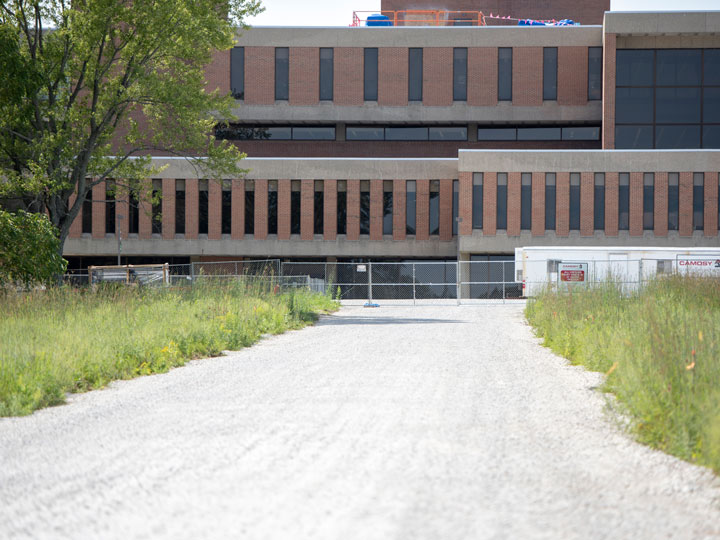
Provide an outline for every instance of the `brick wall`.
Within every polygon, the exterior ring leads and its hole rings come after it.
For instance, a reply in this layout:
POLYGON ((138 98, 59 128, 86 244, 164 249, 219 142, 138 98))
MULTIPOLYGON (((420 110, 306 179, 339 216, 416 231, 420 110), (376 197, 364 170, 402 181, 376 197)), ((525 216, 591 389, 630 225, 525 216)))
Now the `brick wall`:
POLYGON ((704 235, 713 237, 718 236, 718 172, 705 172, 704 183, 704 235))
POLYGON ((594 174, 590 172, 583 172, 581 175, 581 193, 580 232, 581 236, 593 236, 594 228, 594 174))
POLYGON ((468 48, 468 87, 467 91, 468 105, 475 106, 493 106, 497 104, 498 53, 498 48, 468 48))
POLYGON ((423 105, 428 106, 448 106, 453 104, 453 48, 449 47, 425 47, 423 54, 423 105))
POLYGON ((208 181, 208 239, 213 240, 219 240, 222 236, 222 182, 215 180, 208 181))
POLYGON ((364 102, 364 48, 339 47, 334 49, 334 105, 362 105, 364 102))
POLYGON ((211 63, 207 66, 205 71, 206 75, 206 84, 205 88, 207 92, 211 92, 217 89, 223 94, 230 93, 230 66, 231 50, 225 50, 223 51, 213 51, 211 63))
POLYGON ((185 216, 186 220, 185 239, 194 239, 198 238, 199 230, 199 188, 198 179, 186 179, 186 199, 185 216))
POLYGON ((668 235, 668 172, 655 172, 654 197, 654 232, 655 236, 664 237, 668 235))
POLYGON ((152 235, 152 207, 150 198, 152 190, 152 182, 150 179, 146 179, 142 184, 141 190, 139 194, 138 217, 139 224, 138 235, 140 239, 150 239, 152 235))
POLYGON ((460 235, 472 235, 472 221, 473 177, 473 173, 469 172, 459 172, 459 216, 462 220, 459 224, 458 231, 460 235))
POLYGON ((402 179, 393 180, 393 240, 406 240, 406 181, 402 179))
POLYGON ((314 235, 314 180, 310 179, 303 179, 301 182, 301 240, 312 240, 314 235))
POLYGON ((439 204, 439 235, 441 241, 452 241, 452 236, 453 218, 452 213, 453 183, 453 179, 442 179, 439 183, 439 187, 440 191, 439 196, 440 197, 439 204))
POLYGON ((335 241, 337 236, 337 180, 333 179, 324 180, 324 240, 329 241, 335 241))
POLYGON ((278 220, 277 237, 281 240, 289 240, 291 232, 291 181, 288 179, 278 180, 278 201, 277 210, 278 220))
POLYGON ((255 182, 255 209, 254 238, 261 240, 267 238, 268 234, 268 179, 257 179, 255 182))
POLYGON ((519 236, 521 229, 521 172, 509 172, 508 177, 507 202, 507 232, 508 236, 519 236))
POLYGON ((290 105, 313 105, 319 103, 319 48, 313 47, 289 47, 289 101, 290 105))
POLYGON ((539 106, 543 105, 542 78, 543 52, 543 47, 513 47, 512 90, 512 104, 515 106, 539 106))
POLYGON ((106 203, 104 202, 106 199, 106 182, 102 182, 92 187, 93 208, 92 213, 92 237, 95 239, 100 239, 105 237, 106 232, 105 228, 106 214, 106 203))
POLYGON ((162 180, 162 190, 163 194, 162 199, 162 237, 166 240, 173 239, 175 235, 175 200, 176 180, 166 178, 162 180))
POLYGON ((430 179, 418 179, 416 185, 417 189, 416 198, 416 232, 415 236, 416 240, 421 241, 429 239, 429 203, 430 183, 430 179))
POLYGON ((408 103, 408 48, 379 48, 378 53, 378 104, 389 106, 406 106, 408 103))
POLYGON ((693 184, 693 172, 681 172, 679 175, 679 232, 680 236, 691 236, 693 228, 692 220, 693 184))
POLYGON ((241 239, 244 237, 245 205, 245 185, 243 180, 232 180, 231 203, 231 237, 233 240, 237 239, 241 239))
POLYGON ((370 240, 379 241, 383 240, 383 180, 370 180, 370 240))
MULTIPOLYGON (((69 230, 68 234, 69 238, 78 238, 82 236, 82 226, 83 212, 81 206, 81 210, 71 224, 69 230)), ((70 197, 68 202, 70 209, 74 205, 77 199, 77 195, 73 193, 70 197)))
POLYGON ((630 201, 629 232, 630 236, 642 236, 643 232, 643 173, 635 172, 630 173, 629 197, 630 201))
POLYGON ((603 65, 603 112, 602 145, 603 149, 615 149, 615 95, 616 73, 616 51, 617 35, 605 33, 604 38, 603 65))
POLYGON ((569 214, 570 192, 570 172, 557 173, 556 182, 556 234, 561 237, 565 237, 569 236, 569 214))
POLYGON ((358 240, 360 233, 360 180, 356 179, 351 180, 347 179, 347 229, 346 240, 358 240))
POLYGON ((619 174, 615 172, 609 172, 605 174, 605 232, 606 236, 618 236, 619 202, 619 174))
POLYGON ((581 106, 587 104, 588 90, 588 47, 558 47, 558 89, 557 100, 559 105, 581 106))
POLYGON ((497 211, 496 207, 497 199, 497 173, 493 172, 486 172, 483 177, 483 234, 491 236, 496 234, 497 220, 497 211))
POLYGON ((532 236, 542 236, 545 232, 545 173, 539 172, 532 172, 532 226, 531 230, 532 236))
MULTIPOLYGON (((245 104, 264 105, 274 104, 275 100, 275 88, 274 84, 275 64, 275 51, 273 47, 245 47, 245 104)), ((225 76, 229 79, 229 69, 225 76)))

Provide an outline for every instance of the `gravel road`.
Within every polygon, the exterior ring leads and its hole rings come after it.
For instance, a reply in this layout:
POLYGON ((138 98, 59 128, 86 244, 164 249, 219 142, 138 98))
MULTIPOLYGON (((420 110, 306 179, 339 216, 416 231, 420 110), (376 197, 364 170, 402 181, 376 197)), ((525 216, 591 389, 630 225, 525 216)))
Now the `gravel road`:
POLYGON ((616 426, 597 387, 601 377, 569 365, 537 344, 517 305, 345 308, 310 328, 266 339, 254 347, 221 358, 201 360, 167 374, 111 384, 110 388, 72 397, 68 405, 40 411, 30 417, 0 420, 0 538, 127 538, 201 539, 210 538, 373 540, 377 539, 588 538, 720 538, 720 481, 709 472, 634 443, 616 426))

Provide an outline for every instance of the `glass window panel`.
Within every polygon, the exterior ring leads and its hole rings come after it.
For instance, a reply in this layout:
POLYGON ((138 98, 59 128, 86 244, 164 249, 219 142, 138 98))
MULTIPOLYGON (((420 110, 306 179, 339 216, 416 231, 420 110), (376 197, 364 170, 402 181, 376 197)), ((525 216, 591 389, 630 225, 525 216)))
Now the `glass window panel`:
POLYGON ((517 140, 533 141, 550 140, 561 140, 561 128, 552 128, 549 127, 545 128, 517 128, 517 140))
POLYGON ((652 230, 654 227, 654 173, 644 173, 643 180, 643 230, 652 230))
POLYGON ((271 140, 291 140, 292 130, 290 127, 268 127, 266 128, 261 128, 260 136, 259 138, 271 140))
POLYGON ((244 99, 244 47, 234 47, 231 50, 231 94, 236 99, 244 99))
POLYGON ((320 57, 319 62, 320 78, 319 85, 320 89, 319 98, 322 101, 333 101, 333 48, 320 48, 320 57))
POLYGON ((292 128, 292 138, 295 140, 335 140, 335 128, 327 126, 317 127, 301 126, 303 127, 296 127, 292 128))
POLYGON ((720 123, 720 87, 718 88, 704 88, 703 93, 703 122, 720 123))
POLYGON ((497 173, 497 211, 496 228, 499 230, 507 230, 507 173, 497 173))
POLYGON ((616 126, 615 131, 615 149, 653 149, 653 130, 652 126, 616 126))
POLYGON ((393 231, 393 181, 384 181, 383 186, 383 235, 392 235, 393 231))
POLYGON ((652 123, 654 111, 653 107, 654 101, 652 88, 616 88, 616 111, 615 113, 616 123, 652 123))
POLYGON ((324 180, 315 180, 314 185, 313 217, 313 233, 317 235, 323 234, 324 230, 324 180))
POLYGON ((546 173, 545 178, 545 230, 555 230, 556 226, 556 173, 546 173))
POLYGON ((594 178, 594 230, 604 230, 605 226, 605 173, 595 173, 594 178))
POLYGON ((385 129, 385 139, 389 141, 424 141, 428 140, 428 127, 389 127, 385 129))
POLYGON ((532 225, 532 173, 521 173, 521 230, 530 230, 532 225))
POLYGON ((277 180, 270 180, 268 183, 268 216, 267 214, 268 222, 268 234, 277 234, 278 228, 278 203, 277 180))
POLYGON ((230 189, 222 189, 221 196, 221 234, 231 234, 232 206, 232 193, 230 189))
POLYGON ((472 229, 482 229, 483 225, 483 173, 473 173, 472 204, 472 229))
POLYGON ((691 126, 673 125, 671 126, 656 126, 655 131, 655 148, 660 149, 700 148, 700 125, 691 126))
POLYGON ((702 231, 704 228, 704 173, 693 173, 693 229, 702 231))
POLYGON ((162 234, 162 203, 161 199, 162 195, 162 180, 158 179, 154 179, 152 182, 153 186, 152 197, 153 198, 151 212, 152 223, 151 228, 152 234, 162 234))
POLYGON ((566 127, 562 128, 562 140, 600 140, 600 127, 590 127, 578 126, 576 127, 566 127))
POLYGON ((416 230, 416 181, 412 180, 408 180, 406 183, 406 234, 414 235, 416 230))
POLYGON ((458 234, 459 224, 458 220, 459 216, 459 180, 453 180, 453 187, 452 210, 452 235, 457 236, 458 234))
POLYGON ((666 50, 659 49, 656 53, 657 71, 657 77, 656 84, 659 86, 692 86, 701 84, 701 50, 697 49, 688 49, 666 50))
POLYGON ((439 180, 431 180, 430 183, 429 206, 429 233, 431 236, 435 235, 439 235, 439 200, 440 202, 439 184, 439 180))
POLYGON ((616 86, 651 86, 654 82, 654 50, 625 50, 621 49, 616 51, 616 86))
POLYGON ((498 48, 498 101, 512 101, 512 48, 498 48))
POLYGON ((714 86, 720 86, 720 49, 706 49, 704 52, 704 84, 707 86, 711 85, 714 86))
POLYGON ((720 149, 720 126, 709 126, 705 125, 703 129, 703 148, 710 149, 720 149))
POLYGON ((517 140, 517 128, 478 128, 478 141, 512 141, 517 140))
POLYGON ((368 180, 362 180, 360 184, 360 234, 366 235, 370 233, 370 186, 368 180))
POLYGON ((679 173, 668 173, 668 230, 678 230, 679 226, 679 173))
POLYGON ((82 214, 81 218, 82 232, 84 234, 92 233, 92 211, 93 207, 92 196, 92 191, 89 191, 82 205, 82 214))
POLYGON ((429 127, 429 140, 434 141, 467 141, 467 127, 462 126, 452 126, 450 127, 429 127))
POLYGON ((250 235, 254 234, 254 229, 255 215, 254 211, 255 207, 255 202, 254 181, 250 180, 245 181, 244 203, 244 232, 246 235, 250 235))
POLYGON ((201 180, 199 188, 198 207, 198 234, 208 234, 209 216, 209 196, 207 180, 201 180))
POLYGON ((579 230, 581 220, 580 216, 581 210, 581 177, 580 173, 570 173, 570 189, 569 212, 569 226, 570 230, 579 230))
POLYGON ((275 48, 275 100, 289 100, 289 48, 275 48))
POLYGON ((423 95, 423 48, 409 48, 409 62, 408 85, 408 97, 409 101, 422 101, 423 95))
POLYGON ((301 220, 301 182, 298 180, 291 180, 291 230, 291 234, 300 234, 301 220))
POLYGON ((618 210, 618 226, 619 230, 629 230, 629 173, 619 173, 618 210))
POLYGON ((185 184, 185 180, 176 180, 175 207, 175 234, 185 234, 185 200, 186 202, 185 184))
POLYGON ((337 234, 346 234, 347 228, 347 188, 345 180, 338 180, 337 185, 337 234))
POLYGON ((602 72, 603 66, 602 47, 588 47, 588 100, 602 100, 602 72))
POLYGON ((364 48, 364 101, 377 101, 378 97, 378 48, 364 48))
POLYGON ((376 126, 371 127, 359 126, 348 126, 346 129, 346 140, 370 141, 379 140, 384 140, 384 127, 376 126))
POLYGON ((700 88, 656 88, 656 123, 693 123, 700 122, 700 88))
POLYGON ((454 48, 453 53, 453 101, 467 101, 467 57, 468 53, 467 48, 454 48))
POLYGON ((557 100, 557 82, 558 60, 558 49, 555 47, 545 47, 543 50, 543 100, 557 100))

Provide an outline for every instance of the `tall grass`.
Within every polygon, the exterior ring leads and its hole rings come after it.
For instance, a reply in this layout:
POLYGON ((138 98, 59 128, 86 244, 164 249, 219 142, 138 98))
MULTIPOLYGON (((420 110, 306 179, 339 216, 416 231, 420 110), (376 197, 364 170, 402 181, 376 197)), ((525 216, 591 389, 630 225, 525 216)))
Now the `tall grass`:
POLYGON ((643 442, 686 460, 707 466, 720 474, 720 282, 714 279, 674 277, 654 281, 641 292, 627 297, 613 286, 563 295, 546 293, 529 302, 526 309, 527 318, 551 349, 576 363, 607 374, 605 389, 615 394, 631 419, 631 431, 643 442))
POLYGON ((21 294, 0 292, 0 416, 25 415, 38 408, 63 403, 66 392, 79 392, 102 387, 112 380, 164 372, 193 358, 219 355, 222 350, 238 349, 253 344, 265 333, 277 334, 289 329, 301 327, 315 320, 317 313, 336 309, 337 304, 329 298, 303 290, 275 294, 272 290, 237 282, 229 285, 203 285, 190 289, 132 289, 110 286, 94 291, 65 288, 21 294))

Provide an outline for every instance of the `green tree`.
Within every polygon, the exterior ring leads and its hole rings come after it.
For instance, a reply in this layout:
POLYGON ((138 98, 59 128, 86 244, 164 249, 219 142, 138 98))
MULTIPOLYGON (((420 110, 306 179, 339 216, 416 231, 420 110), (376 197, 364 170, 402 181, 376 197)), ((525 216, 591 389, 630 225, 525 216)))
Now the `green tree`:
POLYGON ((21 210, 14 214, 0 209, 0 285, 11 283, 20 283, 26 285, 38 283, 51 283, 58 275, 63 273, 67 264, 58 251, 59 241, 56 228, 52 225, 46 215, 35 213, 27 213, 21 210))
POLYGON ((94 185, 112 178, 128 189, 138 190, 142 180, 159 171, 152 168, 150 156, 157 151, 189 158, 209 178, 233 177, 243 173, 240 160, 245 156, 227 141, 217 142, 212 134, 215 125, 231 120, 232 97, 206 91, 205 67, 211 62, 213 52, 232 48, 237 27, 244 27, 244 18, 262 11, 259 0, 0 0, 0 155, 0 201, 47 214, 58 235, 60 254, 71 226, 94 185))

